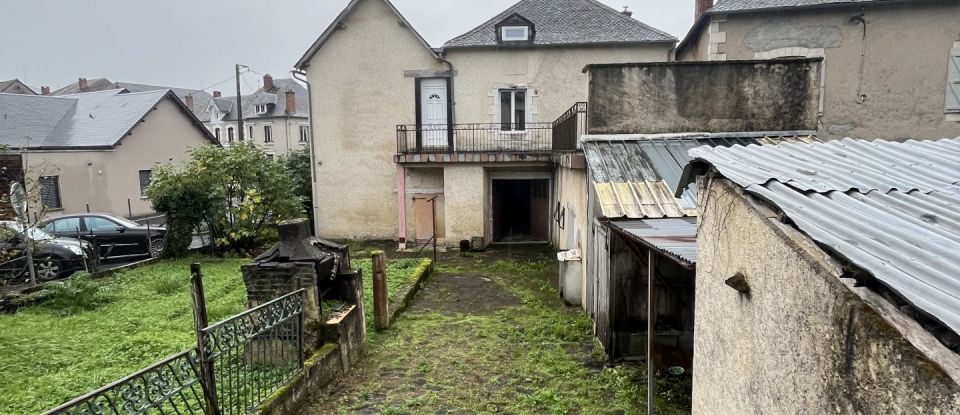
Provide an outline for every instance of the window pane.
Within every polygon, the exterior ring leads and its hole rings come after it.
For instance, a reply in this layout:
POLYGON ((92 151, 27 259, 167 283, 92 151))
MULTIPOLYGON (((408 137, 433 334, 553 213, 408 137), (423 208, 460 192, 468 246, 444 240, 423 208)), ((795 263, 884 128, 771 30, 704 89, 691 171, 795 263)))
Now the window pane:
POLYGON ((44 229, 49 232, 52 225, 52 232, 68 233, 66 232, 75 233, 80 229, 80 218, 67 218, 63 219, 57 220, 44 229))
POLYGON ((515 130, 525 130, 525 107, 526 109, 525 99, 526 91, 518 90, 515 94, 515 106, 514 110, 515 114, 515 130))
POLYGON ((97 217, 87 217, 84 219, 87 227, 87 230, 97 232, 112 231, 116 231, 116 229, 119 225, 112 221, 103 218, 97 217))
POLYGON ((59 185, 59 176, 46 176, 39 179, 39 183, 41 187, 41 202, 45 208, 58 209, 62 208, 62 204, 60 196, 59 185))
POLYGON ((501 130, 506 131, 512 130, 512 104, 513 90, 502 90, 500 93, 500 103, 501 125, 501 130))
POLYGON ((267 142, 272 142, 272 130, 270 126, 264 126, 264 141, 267 142))

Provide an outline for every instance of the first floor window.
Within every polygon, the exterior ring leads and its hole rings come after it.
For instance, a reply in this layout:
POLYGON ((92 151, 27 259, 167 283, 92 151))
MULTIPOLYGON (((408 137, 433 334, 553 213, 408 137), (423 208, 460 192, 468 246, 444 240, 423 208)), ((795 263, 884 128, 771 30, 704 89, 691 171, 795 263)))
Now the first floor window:
POLYGON ((221 142, 221 132, 220 128, 215 128, 214 133, 217 142, 221 142))
POLYGON ((254 138, 254 126, 249 126, 248 131, 249 133, 247 138, 248 138, 252 141, 254 138))
POLYGON ((309 141, 310 133, 309 126, 300 126, 300 140, 298 140, 302 143, 307 142, 309 141))
POLYGON ((50 209, 63 209, 59 185, 59 176, 44 176, 39 178, 41 202, 44 207, 50 209))
POLYGON ((151 182, 151 178, 152 170, 140 170, 139 174, 140 194, 141 198, 146 198, 147 196, 146 190, 149 186, 151 182))
POLYGON ((267 125, 268 126, 264 126, 264 142, 267 143, 273 142, 272 135, 272 130, 271 126, 267 125))
POLYGON ((234 131, 233 127, 231 127, 227 129, 228 141, 230 143, 233 143, 234 139, 234 131))
POLYGON ((505 89, 500 91, 500 104, 501 130, 506 131, 521 131, 525 130, 526 107, 526 90, 522 89, 505 89))

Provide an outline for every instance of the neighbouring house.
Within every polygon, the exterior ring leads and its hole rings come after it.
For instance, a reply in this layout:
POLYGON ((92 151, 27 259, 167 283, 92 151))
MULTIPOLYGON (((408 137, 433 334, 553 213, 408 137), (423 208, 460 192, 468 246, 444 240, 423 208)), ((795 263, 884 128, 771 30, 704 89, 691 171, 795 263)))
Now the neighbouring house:
POLYGON ((243 142, 254 143, 268 154, 278 156, 284 156, 290 152, 308 149, 311 135, 309 120, 309 106, 307 89, 293 79, 274 79, 269 74, 263 76, 263 85, 252 94, 241 97, 241 109, 243 113, 243 135, 238 130, 238 115, 235 96, 225 97, 218 91, 214 91, 212 99, 208 101, 199 116, 210 131, 222 145, 227 146, 243 142))
MULTIPOLYGON (((0 93, 14 94, 18 94, 37 95, 35 91, 21 81, 17 79, 6 81, 0 81, 0 93)), ((49 92, 48 88, 46 91, 49 92)))
POLYGON ((586 64, 624 62, 668 61, 676 38, 593 0, 523 0, 479 26, 435 49, 427 43, 389 0, 352 0, 295 65, 307 74, 312 96, 316 162, 315 215, 319 234, 331 238, 397 238, 401 245, 426 242, 435 237, 447 245, 470 239, 479 247, 491 242, 552 241, 553 190, 557 185, 552 166, 554 151, 574 148, 585 110, 587 76, 582 70, 586 64), (575 134, 556 134, 558 126, 575 134))
POLYGON ((688 166, 678 189, 699 182, 701 211, 697 247, 695 360, 693 378, 693 414, 844 413, 871 414, 958 413, 960 406, 960 262, 960 176, 960 137, 951 140, 894 142, 845 139, 823 143, 699 148, 689 151, 695 161, 688 166))
POLYGON ((712 0, 696 0, 696 22, 676 50, 677 61, 776 59, 791 57, 819 57, 824 59, 820 108, 819 135, 825 138, 859 137, 888 139, 913 138, 938 138, 960 134, 960 31, 956 28, 960 19, 960 2, 953 0, 762 0, 720 0, 715 6, 712 0))
POLYGON ((87 78, 78 78, 78 82, 67 85, 51 92, 48 87, 42 87, 44 91, 43 95, 52 95, 57 96, 79 94, 79 93, 123 89, 129 92, 171 91, 199 118, 203 119, 207 105, 214 96, 204 91, 195 89, 171 87, 125 82, 113 82, 106 78, 97 78, 88 80, 87 78))
MULTIPOLYGON (((203 125, 172 91, 129 92, 123 89, 58 96, 0 94, 0 144, 5 145, 7 154, 19 155, 28 187, 39 184, 41 202, 50 215, 95 211, 135 217, 152 213, 152 207, 144 192, 149 183, 151 170, 156 163, 179 162, 189 159, 190 148, 206 145, 216 145, 216 141, 203 125)), ((31 210, 35 216, 41 209, 35 206, 31 210)))

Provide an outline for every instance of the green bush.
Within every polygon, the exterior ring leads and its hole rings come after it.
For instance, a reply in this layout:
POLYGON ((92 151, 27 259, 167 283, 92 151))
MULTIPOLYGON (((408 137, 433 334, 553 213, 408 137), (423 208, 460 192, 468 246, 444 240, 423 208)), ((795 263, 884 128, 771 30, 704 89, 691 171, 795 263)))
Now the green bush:
POLYGON ((275 161, 254 145, 235 145, 227 148, 210 146, 193 149, 190 160, 181 166, 161 165, 154 169, 147 193, 157 211, 166 214, 168 219, 167 252, 172 255, 182 254, 188 246, 193 231, 204 226, 209 230, 220 253, 231 251, 244 256, 264 244, 280 221, 303 216, 302 198, 294 192, 294 185, 283 161, 275 161))

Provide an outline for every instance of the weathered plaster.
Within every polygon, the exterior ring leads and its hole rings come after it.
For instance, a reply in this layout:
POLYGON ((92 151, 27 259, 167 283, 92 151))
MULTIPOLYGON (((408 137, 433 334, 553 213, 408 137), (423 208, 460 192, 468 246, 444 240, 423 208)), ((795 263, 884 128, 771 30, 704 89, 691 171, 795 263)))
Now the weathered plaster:
POLYGON ((744 47, 756 52, 789 47, 818 48, 833 48, 840 47, 843 41, 843 36, 839 26, 827 25, 798 26, 785 19, 779 19, 756 26, 747 33, 742 40, 744 47))
POLYGON ((660 64, 639 64, 593 67, 589 69, 590 81, 588 124, 590 134, 610 134, 745 131, 816 130, 819 93, 819 61, 799 61, 660 64))
POLYGON ((445 207, 445 239, 450 244, 455 244, 462 240, 469 240, 473 237, 481 237, 487 235, 487 231, 485 227, 485 213, 488 209, 482 209, 488 194, 488 181, 486 171, 483 166, 458 164, 445 166, 443 170, 443 176, 445 207))
MULTIPOLYGON (((730 60, 756 59, 759 53, 781 48, 824 48, 825 66, 825 87, 823 113, 819 126, 820 138, 848 137, 872 139, 935 138, 960 136, 960 124, 944 115, 947 61, 950 49, 960 38, 960 3, 945 1, 904 4, 874 4, 861 8, 848 7, 813 10, 798 10, 743 14, 730 14, 722 25, 726 38, 724 52, 730 60), (862 50, 866 52, 861 92, 868 96, 862 104, 857 103, 858 87, 861 83, 859 67, 862 50), (867 40, 864 49, 862 24, 850 22, 850 17, 864 12, 867 23, 867 40)), ((681 55, 682 60, 707 59, 707 55, 691 47, 681 55)), ((700 39, 710 37, 705 29, 700 39)))
POLYGON ((774 213, 725 180, 716 177, 700 189, 702 212, 698 241, 693 414, 950 414, 960 412, 960 392, 958 362, 960 357, 948 350, 914 322, 873 294, 847 285, 839 266, 808 238, 790 226, 782 224, 774 213), (745 275, 751 293, 741 295, 723 282, 737 273, 745 275), (913 323, 910 333, 903 328, 913 323))

